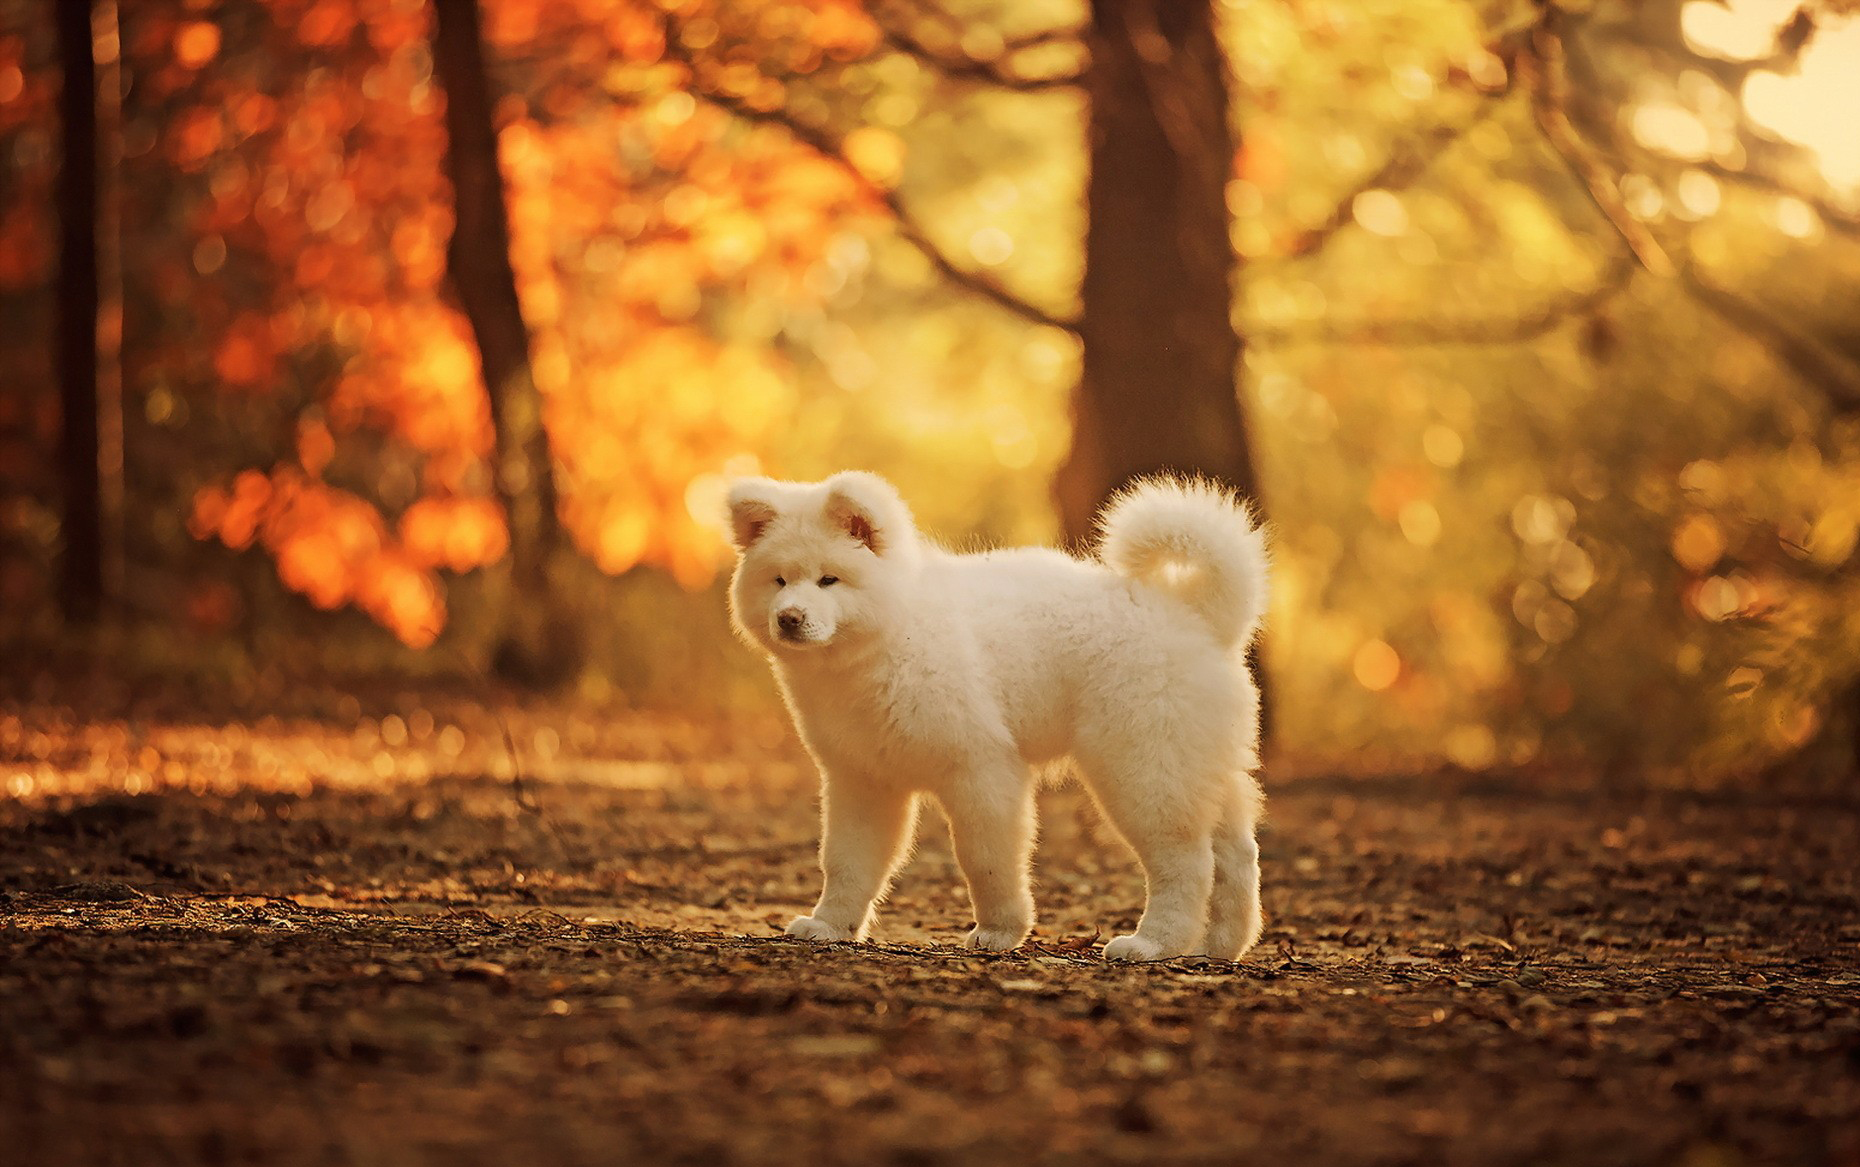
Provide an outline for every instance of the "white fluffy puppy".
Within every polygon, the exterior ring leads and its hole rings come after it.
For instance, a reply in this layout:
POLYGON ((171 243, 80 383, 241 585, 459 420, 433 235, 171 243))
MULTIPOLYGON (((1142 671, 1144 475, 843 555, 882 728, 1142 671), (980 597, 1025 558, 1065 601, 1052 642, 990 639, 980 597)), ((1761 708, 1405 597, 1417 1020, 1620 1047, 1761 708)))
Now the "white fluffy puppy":
POLYGON ((1069 755, 1104 812, 1138 854, 1147 878, 1147 905, 1136 931, 1105 944, 1107 959, 1157 960, 1194 952, 1234 959, 1256 942, 1261 926, 1256 825, 1263 801, 1256 781, 1259 696, 1244 657, 1266 603, 1267 559, 1263 537, 1236 499, 1205 483, 1154 478, 1131 487, 1106 507, 1096 562, 1037 547, 954 555, 921 536, 897 491, 876 475, 847 471, 815 484, 739 479, 728 496, 739 560, 730 591, 738 632, 767 654, 800 733, 823 773, 823 891, 812 913, 790 923, 789 934, 821 940, 861 939, 911 841, 917 795, 932 794, 944 807, 977 920, 968 945, 1005 951, 1026 939, 1035 916, 1030 884, 1038 766, 1069 755))

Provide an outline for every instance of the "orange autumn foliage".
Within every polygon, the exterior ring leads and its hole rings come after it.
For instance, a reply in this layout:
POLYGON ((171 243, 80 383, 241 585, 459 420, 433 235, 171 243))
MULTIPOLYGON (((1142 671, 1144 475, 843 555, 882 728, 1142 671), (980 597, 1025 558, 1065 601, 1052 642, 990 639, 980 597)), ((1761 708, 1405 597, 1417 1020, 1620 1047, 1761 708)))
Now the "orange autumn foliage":
POLYGON ((241 471, 228 486, 210 486, 197 493, 189 521, 189 532, 199 539, 217 538, 233 549, 243 549, 255 541, 273 556, 281 582, 327 611, 352 603, 396 634, 409 647, 425 647, 435 640, 445 620, 445 603, 418 550, 396 543, 377 509, 365 500, 308 476, 298 466, 281 465, 268 474, 254 470, 241 471))
MULTIPOLYGON (((412 646, 429 644, 443 625, 445 608, 436 569, 477 567, 503 553, 502 513, 488 499, 453 497, 473 485, 472 469, 492 447, 489 416, 466 326, 440 292, 450 220, 441 97, 432 83, 427 45, 429 14, 422 5, 276 1, 255 40, 228 39, 207 62, 200 21, 178 23, 161 12, 138 12, 124 24, 130 60, 181 107, 167 130, 169 164, 201 178, 191 229, 225 268, 255 275, 260 298, 234 304, 213 294, 224 273, 202 269, 195 297, 213 391, 274 395, 303 384, 306 363, 335 369, 307 387, 318 402, 316 419, 297 425, 296 460, 201 489, 194 502, 193 533, 237 548, 256 544, 273 557, 281 580, 320 608, 356 605, 412 646), (369 428, 431 456, 421 474, 421 492, 395 529, 374 502, 319 481, 349 437, 369 428), (300 69, 296 83, 257 93, 238 77, 237 63, 254 56, 300 69), (434 516, 453 519, 458 530, 432 534, 434 516)), ((165 367, 191 368, 189 353, 176 350, 165 367)), ((192 273, 170 273, 179 288, 192 273)))
MULTIPOLYGON (((17 148, 4 207, 0 207, 0 292, 27 289, 48 278, 56 234, 50 197, 56 160, 51 150, 40 147, 36 160, 30 162, 23 145, 17 148)), ((52 124, 57 81, 47 71, 27 68, 25 37, 0 34, 0 141, 52 124)))
POLYGON ((234 319, 220 338, 214 353, 213 366, 222 386, 234 390, 267 390, 276 373, 277 354, 268 320, 251 315, 241 315, 234 319))
POLYGON ((410 562, 424 568, 445 568, 458 573, 497 562, 508 548, 508 537, 501 511, 493 501, 483 498, 429 497, 418 500, 402 514, 398 528, 400 540, 410 562))
POLYGON ((173 44, 175 60, 188 68, 200 68, 206 65, 218 54, 221 44, 221 34, 217 26, 207 21, 195 21, 181 26, 174 36, 173 44))
MULTIPOLYGON (((202 489, 195 501, 194 534, 272 554, 282 581, 320 607, 357 605, 411 644, 429 641, 445 618, 438 571, 465 571, 497 561, 509 546, 501 509, 485 495, 493 430, 471 334, 443 288, 453 215, 444 166, 443 96, 431 73, 429 5, 338 0, 269 0, 270 25, 238 31, 181 13, 142 11, 126 24, 126 51, 153 93, 173 102, 162 157, 201 189, 190 228, 203 243, 193 267, 257 273, 257 301, 196 297, 214 392, 311 394, 316 416, 298 427, 294 460, 202 489), (320 481, 345 444, 366 431, 379 431, 418 454, 419 492, 390 520, 375 503, 320 481), (256 92, 237 65, 254 54, 297 70, 288 83, 256 92), (328 379, 305 385, 306 370, 334 362, 328 379)), ((720 91, 766 109, 784 100, 783 77, 808 75, 874 51, 878 29, 852 0, 773 0, 749 5, 690 0, 671 15, 643 0, 486 0, 486 51, 504 97, 497 109, 515 271, 559 476, 559 514, 576 544, 606 572, 656 565, 692 588, 711 581, 725 553, 699 489, 727 464, 750 465, 789 419, 793 376, 771 347, 716 335, 708 319, 751 286, 758 301, 802 305, 820 298, 809 278, 849 227, 879 212, 867 185, 777 128, 745 123, 701 94, 720 91), (670 27, 681 37, 677 58, 665 50, 670 27)), ((195 275, 168 261, 164 281, 183 296, 195 275)), ((200 370, 198 356, 175 350, 170 367, 200 370)))

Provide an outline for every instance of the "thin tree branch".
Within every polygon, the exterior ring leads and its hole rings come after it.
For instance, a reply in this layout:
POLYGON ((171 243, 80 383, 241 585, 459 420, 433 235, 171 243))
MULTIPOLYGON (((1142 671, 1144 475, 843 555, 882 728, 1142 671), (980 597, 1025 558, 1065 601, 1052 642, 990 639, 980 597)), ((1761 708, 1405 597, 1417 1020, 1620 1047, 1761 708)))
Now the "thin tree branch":
MULTIPOLYGON (((1568 90, 1563 41, 1555 25, 1558 18, 1554 5, 1545 1, 1545 17, 1533 42, 1535 60, 1531 67, 1540 69, 1534 89, 1541 124, 1552 145, 1585 183, 1598 207, 1645 267, 1656 274, 1675 275, 1697 303, 1767 347, 1809 385, 1820 391, 1838 413, 1860 413, 1860 370, 1816 341, 1755 305, 1710 282, 1694 265, 1676 265, 1644 225, 1627 211, 1611 174, 1596 151, 1583 140, 1568 118, 1568 90)), ((1849 218, 1822 213, 1833 228, 1850 232, 1857 225, 1849 218)), ((1712 168, 1727 177, 1761 184, 1765 180, 1712 168)), ((1771 182, 1772 189, 1802 197, 1771 182)))
MULTIPOLYGON (((1084 51, 1079 33, 1072 30, 1047 30, 1008 42, 999 55, 991 59, 974 56, 967 53, 938 48, 906 28, 887 21, 876 4, 871 14, 888 46, 910 56, 950 79, 998 87, 1018 92, 1036 92, 1075 87, 1082 83, 1085 75, 1082 67, 1057 73, 1027 74, 1012 68, 1013 58, 1035 48, 1072 43, 1084 51)), ((913 3, 913 15, 920 20, 930 15, 941 19, 954 38, 960 35, 961 26, 942 11, 913 3)), ((884 5, 886 11, 896 11, 896 6, 884 5)))
POLYGON ((1860 369, 1768 312, 1709 281, 1693 264, 1685 264, 1678 271, 1679 280, 1700 304, 1774 353, 1798 376, 1822 394, 1836 411, 1843 414, 1860 414, 1860 369))
MULTIPOLYGON (((1733 93, 1751 73, 1759 71, 1789 73, 1799 67, 1801 55, 1818 29, 1813 15, 1805 4, 1798 8, 1793 18, 1779 28, 1769 51, 1761 56, 1733 60, 1691 50, 1683 39, 1675 40, 1651 33, 1648 26, 1631 20, 1610 21, 1604 26, 1608 41, 1636 49, 1659 63, 1662 71, 1688 69, 1704 73, 1733 93)), ((1583 24, 1597 23, 1591 15, 1583 24)))
POLYGON ((1059 315, 1025 299, 988 274, 956 264, 926 232, 895 190, 871 178, 846 155, 842 143, 827 129, 799 120, 786 108, 760 109, 737 97, 704 86, 699 63, 683 50, 674 18, 665 15, 667 53, 686 67, 693 95, 744 121, 782 127, 800 142, 837 165, 892 216, 901 237, 922 253, 945 279, 988 300, 1029 322, 1077 332, 1078 320, 1059 315))
POLYGON ((1568 113, 1568 76, 1559 9, 1548 0, 1542 0, 1542 16, 1530 35, 1529 50, 1517 59, 1540 127, 1551 147, 1580 182, 1593 203, 1642 267, 1653 275, 1668 276, 1674 273, 1674 263, 1649 229, 1628 210, 1610 171, 1572 125, 1568 113))
POLYGON ((1008 38, 1004 42, 1003 56, 1013 56, 1039 48, 1054 45, 1075 45, 1083 48, 1088 30, 1083 26, 1069 28, 1052 28, 1008 38))
POLYGON ((1707 161, 1695 164, 1698 168, 1724 181, 1776 196, 1797 199, 1816 212, 1825 227, 1831 232, 1850 237, 1860 237, 1860 221, 1850 213, 1844 212, 1825 199, 1792 188, 1772 177, 1730 167, 1718 162, 1707 161))
MULTIPOLYGON (((1393 149, 1380 167, 1360 179, 1341 196, 1324 219, 1296 235, 1275 258, 1286 259, 1303 258, 1322 248, 1330 238, 1353 222, 1355 199, 1375 189, 1399 190, 1410 186, 1422 178, 1451 146, 1492 116, 1495 102, 1513 93, 1517 59, 1522 55, 1539 17, 1527 25, 1502 30, 1489 42, 1488 51, 1504 63, 1505 75, 1502 82, 1488 86, 1475 83, 1483 100, 1471 116, 1456 122, 1443 121, 1411 134, 1405 141, 1393 149)), ((1469 79, 1456 69, 1448 79, 1463 84, 1469 79)))
MULTIPOLYGON (((1083 24, 1070 27, 1052 27, 1004 38, 1001 57, 1009 57, 1035 49, 1058 44, 1083 45, 1088 37, 1089 26, 1083 24)), ((942 26, 956 40, 972 25, 950 13, 934 0, 899 0, 909 6, 917 18, 934 21, 942 26)))
POLYGON ((1525 314, 1452 320, 1333 321, 1306 328, 1274 322, 1255 322, 1245 329, 1251 343, 1289 347, 1320 345, 1352 345, 1415 348, 1419 347, 1494 346, 1523 343, 1542 338, 1566 322, 1595 313, 1630 285, 1637 264, 1623 255, 1610 262, 1592 287, 1557 298, 1525 314))
MULTIPOLYGON (((1571 119, 1590 139, 1608 142, 1612 153, 1619 158, 1646 152, 1637 150, 1595 96, 1609 89, 1590 38, 1573 27, 1564 38, 1572 96, 1565 108, 1571 119)), ((1753 158, 1752 164, 1734 167, 1712 158, 1685 162, 1722 180, 1757 191, 1800 200, 1818 213, 1828 230, 1849 237, 1860 237, 1860 219, 1852 209, 1840 208, 1823 195, 1784 182, 1753 158)), ((1660 72, 1675 73, 1683 69, 1705 69, 1722 85, 1733 91, 1750 72, 1762 66, 1762 62, 1718 62, 1675 51, 1671 45, 1657 44, 1642 36, 1613 34, 1608 39, 1640 49, 1659 62, 1660 72)), ((1778 141, 1747 141, 1746 149, 1773 158, 1795 154, 1801 148, 1778 141)), ((1671 160, 1661 159, 1661 165, 1672 165, 1671 160)))
POLYGON ((1354 221, 1354 205, 1357 198, 1375 189, 1398 190, 1410 186, 1424 175, 1447 149, 1491 115, 1491 108, 1488 104, 1464 122, 1438 124, 1416 134, 1390 154, 1382 166, 1359 180, 1339 199, 1324 219, 1294 236, 1275 258, 1292 259, 1305 257, 1319 250, 1337 233, 1354 221))

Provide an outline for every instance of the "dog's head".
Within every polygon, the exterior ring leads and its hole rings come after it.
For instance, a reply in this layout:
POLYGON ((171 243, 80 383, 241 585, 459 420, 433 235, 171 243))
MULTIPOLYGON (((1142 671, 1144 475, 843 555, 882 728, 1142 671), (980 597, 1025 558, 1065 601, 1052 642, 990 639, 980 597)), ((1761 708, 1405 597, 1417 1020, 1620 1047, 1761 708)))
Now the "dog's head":
POLYGON ((786 483, 763 478, 738 479, 728 495, 733 537, 739 558, 730 592, 734 625, 744 638, 772 655, 791 655, 867 640, 879 629, 889 581, 915 561, 919 545, 910 512, 891 485, 871 473, 843 472, 819 483, 786 483))

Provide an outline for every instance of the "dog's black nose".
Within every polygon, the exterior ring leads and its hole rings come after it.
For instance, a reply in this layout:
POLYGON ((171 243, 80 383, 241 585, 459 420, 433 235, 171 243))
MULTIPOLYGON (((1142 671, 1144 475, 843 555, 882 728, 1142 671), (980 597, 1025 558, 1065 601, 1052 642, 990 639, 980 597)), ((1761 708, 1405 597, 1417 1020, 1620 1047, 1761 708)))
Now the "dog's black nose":
POLYGON ((777 617, 777 622, 780 630, 784 633, 792 633, 799 630, 803 622, 803 618, 801 614, 792 611, 779 613, 777 617))

